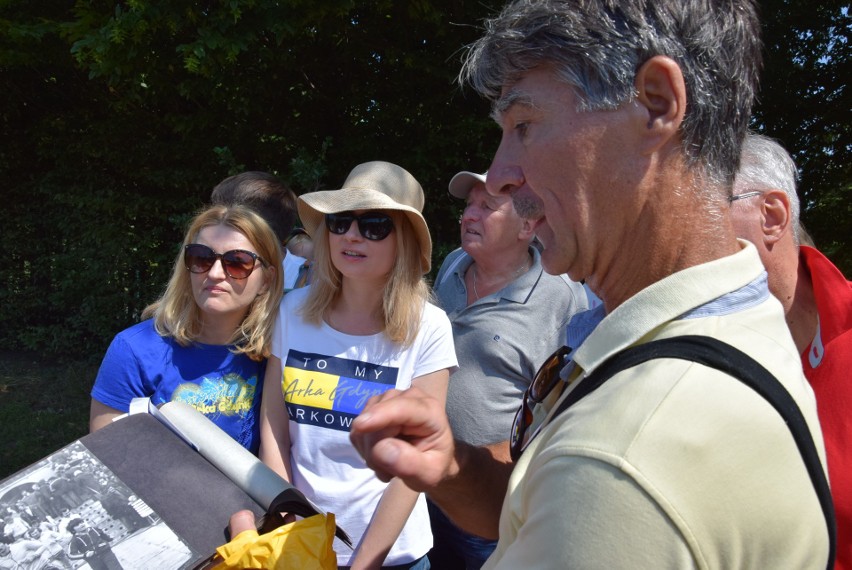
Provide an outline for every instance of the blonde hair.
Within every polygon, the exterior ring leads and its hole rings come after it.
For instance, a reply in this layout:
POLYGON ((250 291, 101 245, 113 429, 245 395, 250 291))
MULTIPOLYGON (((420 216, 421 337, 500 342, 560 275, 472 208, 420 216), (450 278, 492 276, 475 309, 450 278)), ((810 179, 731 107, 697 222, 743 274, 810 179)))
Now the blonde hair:
POLYGON ((278 240, 269 225, 257 214, 245 207, 216 205, 200 211, 190 223, 177 256, 170 280, 163 295, 143 310, 142 319, 153 318, 156 331, 162 336, 173 337, 181 346, 188 346, 200 336, 202 326, 201 313, 193 295, 189 273, 184 264, 184 246, 193 243, 203 228, 223 225, 240 233, 248 239, 263 262, 255 271, 268 271, 269 288, 252 302, 248 312, 240 325, 234 332, 229 342, 234 345, 232 351, 258 361, 269 356, 272 332, 279 303, 283 294, 282 251, 278 240))
MULTIPOLYGON (((392 211, 382 211, 392 216, 397 244, 396 261, 384 286, 381 316, 384 323, 384 332, 389 339, 406 347, 411 345, 419 332, 419 327, 425 303, 432 300, 431 291, 422 275, 420 260, 421 254, 414 228, 404 214, 392 211)), ((320 223, 312 236, 314 243, 314 273, 309 293, 300 313, 309 323, 320 324, 340 293, 342 277, 331 261, 329 245, 329 233, 324 223, 320 223)))

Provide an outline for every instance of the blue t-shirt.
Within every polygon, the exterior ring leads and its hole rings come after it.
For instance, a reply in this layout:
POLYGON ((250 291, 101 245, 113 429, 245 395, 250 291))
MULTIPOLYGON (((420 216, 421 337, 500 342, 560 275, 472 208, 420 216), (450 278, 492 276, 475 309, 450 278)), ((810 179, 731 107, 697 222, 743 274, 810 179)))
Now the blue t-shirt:
POLYGON ((177 400, 187 403, 202 413, 247 449, 256 455, 259 445, 259 412, 266 361, 256 362, 244 355, 231 353, 231 346, 209 345, 198 342, 184 348, 171 337, 160 336, 153 327, 153 320, 146 320, 131 327, 116 335, 105 355, 91 393, 93 399, 119 411, 127 412, 131 400, 136 397, 150 397, 155 405, 177 400))

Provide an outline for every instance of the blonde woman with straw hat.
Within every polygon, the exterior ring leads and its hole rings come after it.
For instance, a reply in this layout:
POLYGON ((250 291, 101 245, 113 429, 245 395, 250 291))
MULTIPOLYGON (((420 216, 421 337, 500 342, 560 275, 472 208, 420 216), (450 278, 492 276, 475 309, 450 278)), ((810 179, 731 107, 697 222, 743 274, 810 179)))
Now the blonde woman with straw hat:
POLYGON ((288 293, 281 305, 274 331, 261 414, 261 459, 305 493, 318 507, 335 514, 338 524, 354 537, 354 553, 337 540, 335 547, 342 568, 430 568, 426 554, 433 545, 425 499, 396 480, 384 484, 369 469, 349 441, 349 427, 371 396, 416 386, 445 401, 449 374, 457 366, 450 323, 445 313, 430 303, 430 290, 423 277, 430 270, 431 238, 422 213, 424 198, 422 188, 410 173, 395 164, 376 161, 355 166, 340 190, 312 192, 298 198, 299 216, 314 242, 314 274, 311 286, 288 293))

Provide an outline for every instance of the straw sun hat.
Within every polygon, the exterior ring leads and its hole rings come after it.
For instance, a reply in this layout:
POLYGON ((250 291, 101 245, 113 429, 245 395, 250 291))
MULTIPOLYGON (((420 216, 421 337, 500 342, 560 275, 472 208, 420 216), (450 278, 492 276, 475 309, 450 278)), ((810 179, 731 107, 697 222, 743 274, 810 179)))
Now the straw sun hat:
POLYGON ((430 271, 432 245, 428 227, 421 213, 424 205, 424 194, 421 186, 411 174, 397 165, 381 161, 374 161, 358 165, 350 172, 341 189, 314 192, 301 195, 298 200, 298 212, 303 225, 312 236, 324 221, 324 214, 358 210, 395 210, 404 212, 414 229, 421 255, 421 270, 424 275, 430 271))

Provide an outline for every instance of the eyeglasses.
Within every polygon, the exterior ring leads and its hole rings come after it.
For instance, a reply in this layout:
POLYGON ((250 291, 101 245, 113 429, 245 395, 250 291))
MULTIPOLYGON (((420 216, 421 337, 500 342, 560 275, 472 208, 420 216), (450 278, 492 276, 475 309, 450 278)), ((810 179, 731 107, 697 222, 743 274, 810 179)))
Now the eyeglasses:
POLYGON ((513 461, 517 461, 528 442, 525 435, 533 420, 532 404, 539 404, 549 395, 560 380, 560 372, 564 366, 566 356, 572 352, 571 347, 563 346, 548 357, 536 373, 532 381, 524 394, 522 404, 515 416, 510 439, 510 453, 513 461))
POLYGON ((737 200, 749 198, 761 195, 765 192, 757 190, 759 191, 751 191, 747 192, 737 195, 733 195, 729 198, 729 202, 733 202, 737 200))
POLYGON ((386 238, 390 234, 394 227, 393 221, 389 215, 373 212, 369 212, 357 216, 350 212, 325 214, 325 220, 328 230, 332 233, 340 235, 345 234, 349 229, 353 221, 357 221, 359 231, 362 237, 372 241, 380 241, 386 238))
POLYGON ((253 252, 238 249, 230 250, 220 254, 215 252, 210 247, 200 244, 187 244, 184 249, 184 262, 187 269, 192 273, 200 274, 208 272, 215 263, 217 259, 221 260, 223 268, 227 275, 234 279, 244 279, 249 278, 258 260, 265 266, 265 261, 253 252))

